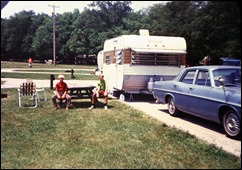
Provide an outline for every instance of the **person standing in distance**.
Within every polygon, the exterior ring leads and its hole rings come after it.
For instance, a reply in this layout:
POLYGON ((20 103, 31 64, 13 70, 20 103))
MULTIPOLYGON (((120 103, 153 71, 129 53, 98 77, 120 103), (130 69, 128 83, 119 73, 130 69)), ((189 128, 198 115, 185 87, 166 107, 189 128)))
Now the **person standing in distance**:
POLYGON ((28 64, 29 68, 32 68, 32 64, 33 62, 32 58, 30 58, 26 61, 28 61, 28 64))

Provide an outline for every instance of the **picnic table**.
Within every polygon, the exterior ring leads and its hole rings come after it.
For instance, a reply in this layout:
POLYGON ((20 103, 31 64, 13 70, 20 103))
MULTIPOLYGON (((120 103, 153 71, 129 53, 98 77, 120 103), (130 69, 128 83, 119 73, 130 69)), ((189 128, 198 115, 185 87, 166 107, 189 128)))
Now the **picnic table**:
POLYGON ((84 86, 82 87, 70 87, 68 88, 68 92, 70 95, 72 99, 81 99, 90 98, 91 100, 92 96, 92 92, 93 94, 92 90, 96 87, 94 86, 84 86))

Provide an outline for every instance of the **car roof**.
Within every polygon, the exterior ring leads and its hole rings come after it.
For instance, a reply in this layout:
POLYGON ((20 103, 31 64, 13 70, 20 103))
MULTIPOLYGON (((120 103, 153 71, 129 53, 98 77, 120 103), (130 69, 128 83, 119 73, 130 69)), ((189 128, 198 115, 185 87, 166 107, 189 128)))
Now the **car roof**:
POLYGON ((241 62, 241 60, 240 59, 236 59, 232 58, 221 57, 220 59, 223 61, 234 62, 241 62))
POLYGON ((211 65, 207 66, 194 66, 186 68, 188 69, 195 69, 193 68, 198 69, 203 69, 201 68, 208 69, 219 69, 220 68, 229 69, 233 68, 240 69, 242 68, 239 66, 225 65, 211 65))

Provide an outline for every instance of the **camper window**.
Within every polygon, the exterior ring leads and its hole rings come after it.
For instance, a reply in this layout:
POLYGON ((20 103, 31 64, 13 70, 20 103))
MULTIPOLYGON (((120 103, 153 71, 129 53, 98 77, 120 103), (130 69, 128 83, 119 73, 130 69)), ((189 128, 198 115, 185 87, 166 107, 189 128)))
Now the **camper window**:
POLYGON ((135 65, 166 65, 175 66, 179 66, 180 62, 179 63, 180 58, 179 55, 171 54, 166 54, 148 53, 136 53, 132 54, 132 64, 135 65))
POLYGON ((106 60, 106 64, 110 64, 110 56, 106 56, 105 58, 106 60))

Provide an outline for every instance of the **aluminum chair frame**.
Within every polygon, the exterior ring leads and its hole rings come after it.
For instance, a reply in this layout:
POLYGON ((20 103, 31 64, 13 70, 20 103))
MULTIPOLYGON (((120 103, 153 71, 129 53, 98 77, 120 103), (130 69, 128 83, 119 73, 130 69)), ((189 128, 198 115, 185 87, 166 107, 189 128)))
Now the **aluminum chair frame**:
POLYGON ((17 89, 18 93, 19 107, 25 107, 23 106, 22 105, 22 101, 21 103, 22 98, 27 98, 32 97, 33 101, 33 106, 25 106, 28 108, 36 108, 38 105, 38 99, 37 95, 36 86, 34 82, 24 82, 20 84, 20 88, 17 89))
POLYGON ((44 94, 44 100, 47 101, 47 99, 44 87, 40 87, 42 88, 36 88, 37 97, 38 101, 40 101, 39 92, 43 92, 44 94))

